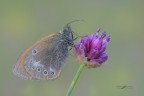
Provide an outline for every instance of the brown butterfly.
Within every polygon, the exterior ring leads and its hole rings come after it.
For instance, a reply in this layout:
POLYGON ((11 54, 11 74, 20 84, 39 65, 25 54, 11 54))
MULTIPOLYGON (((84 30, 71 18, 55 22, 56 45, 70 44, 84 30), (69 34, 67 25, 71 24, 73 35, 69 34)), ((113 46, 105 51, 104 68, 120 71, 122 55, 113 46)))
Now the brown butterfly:
POLYGON ((61 32, 58 32, 47 36, 38 41, 30 47, 24 51, 20 57, 18 59, 16 63, 13 68, 13 73, 18 76, 24 79, 29 80, 33 79, 34 80, 49 80, 54 79, 58 77, 61 71, 61 69, 65 62, 67 57, 68 57, 69 51, 69 46, 73 46, 73 36, 71 28, 68 23, 66 25, 61 32))

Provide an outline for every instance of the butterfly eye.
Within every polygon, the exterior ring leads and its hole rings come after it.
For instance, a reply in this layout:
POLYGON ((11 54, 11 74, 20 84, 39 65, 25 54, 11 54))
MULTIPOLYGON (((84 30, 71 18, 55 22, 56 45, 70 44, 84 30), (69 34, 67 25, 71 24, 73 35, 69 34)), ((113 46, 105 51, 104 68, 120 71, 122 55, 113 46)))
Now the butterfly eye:
POLYGON ((37 50, 35 49, 32 51, 33 55, 37 54, 37 50))

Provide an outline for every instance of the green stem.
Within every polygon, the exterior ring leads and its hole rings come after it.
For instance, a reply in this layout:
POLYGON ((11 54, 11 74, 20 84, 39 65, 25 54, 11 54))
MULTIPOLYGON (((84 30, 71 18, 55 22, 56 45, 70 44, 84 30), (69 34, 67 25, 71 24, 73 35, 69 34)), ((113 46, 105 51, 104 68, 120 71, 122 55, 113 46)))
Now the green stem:
POLYGON ((73 80, 67 92, 66 96, 70 96, 73 90, 78 79, 81 73, 84 68, 85 65, 83 64, 81 64, 74 78, 73 79, 73 80))

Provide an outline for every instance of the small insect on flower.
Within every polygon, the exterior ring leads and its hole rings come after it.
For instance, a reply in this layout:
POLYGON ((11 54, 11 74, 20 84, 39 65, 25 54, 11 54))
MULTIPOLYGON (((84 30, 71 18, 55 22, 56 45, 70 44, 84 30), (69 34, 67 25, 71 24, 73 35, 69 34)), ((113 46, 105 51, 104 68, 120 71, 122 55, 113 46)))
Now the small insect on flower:
POLYGON ((85 36, 84 38, 80 38, 80 39, 77 44, 74 45, 74 50, 75 54, 79 61, 81 61, 83 65, 84 64, 89 68, 93 68, 98 67, 108 59, 108 56, 106 52, 105 52, 107 44, 110 40, 110 36, 106 36, 106 32, 102 32, 101 36, 99 38, 98 34, 100 31, 100 29, 97 29, 97 31, 89 36, 85 36))

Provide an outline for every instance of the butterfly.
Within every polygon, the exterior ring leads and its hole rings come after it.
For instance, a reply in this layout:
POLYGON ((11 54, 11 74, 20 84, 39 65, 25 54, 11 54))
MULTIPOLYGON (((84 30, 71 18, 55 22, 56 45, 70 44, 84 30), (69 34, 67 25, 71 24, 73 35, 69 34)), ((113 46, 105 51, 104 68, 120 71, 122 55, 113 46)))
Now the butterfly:
POLYGON ((69 54, 69 47, 72 47, 74 44, 73 34, 71 28, 69 24, 66 24, 63 28, 63 30, 59 32, 51 34, 43 38, 35 43, 24 51, 18 59, 16 63, 13 67, 13 73, 18 76, 26 80, 52 80, 57 78, 60 74, 62 68, 65 64, 65 62, 69 54))

